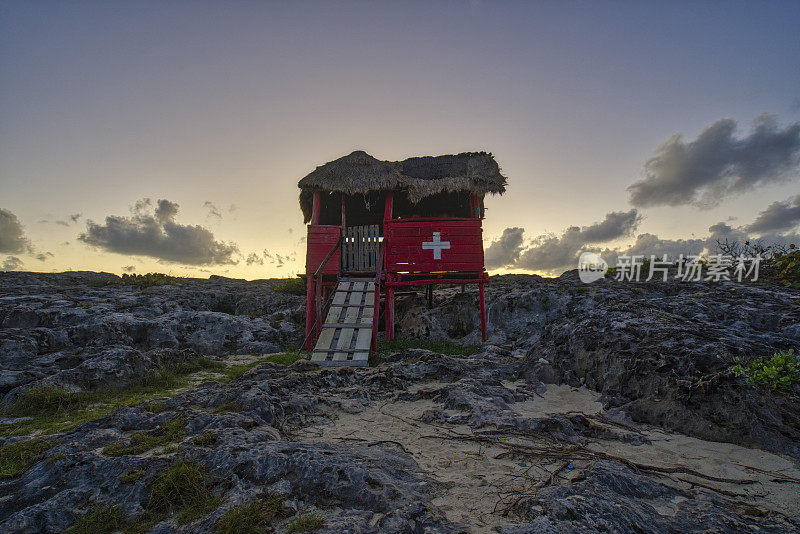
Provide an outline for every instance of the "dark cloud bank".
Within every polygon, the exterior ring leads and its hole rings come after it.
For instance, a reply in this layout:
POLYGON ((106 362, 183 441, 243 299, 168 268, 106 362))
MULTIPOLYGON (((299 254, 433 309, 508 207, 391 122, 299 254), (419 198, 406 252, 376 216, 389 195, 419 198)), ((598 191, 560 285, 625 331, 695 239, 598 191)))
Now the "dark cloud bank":
POLYGON ((7 253, 23 253, 25 252, 32 253, 33 249, 29 238, 26 237, 23 226, 18 218, 15 214, 8 210, 0 208, 0 252, 7 253))
POLYGON ((787 245, 792 243, 800 245, 800 234, 796 231, 778 233, 774 230, 795 228, 800 222, 800 216, 794 211, 800 198, 789 201, 772 203, 752 224, 737 229, 722 221, 708 228, 708 236, 683 239, 663 239, 654 234, 644 233, 637 235, 633 244, 623 247, 608 248, 607 244, 617 239, 633 235, 642 217, 635 209, 628 212, 613 212, 606 215, 603 221, 584 227, 570 227, 560 235, 543 235, 535 237, 526 246, 521 228, 507 228, 500 237, 486 248, 486 264, 489 269, 503 267, 543 271, 549 274, 557 274, 577 267, 578 256, 584 251, 598 252, 609 264, 614 264, 620 254, 650 256, 667 254, 672 260, 681 255, 699 254, 704 252, 717 253, 717 242, 759 240, 765 244, 787 245), (794 214, 794 224, 788 225, 786 217, 774 218, 775 212, 786 213, 794 214))
POLYGON ((792 123, 781 130, 774 115, 763 114, 754 123, 750 134, 740 139, 734 136, 738 123, 731 119, 721 119, 707 126, 694 141, 687 142, 681 135, 674 135, 661 145, 645 165, 645 178, 628 187, 631 204, 636 207, 673 206, 692 204, 702 207, 712 207, 725 197, 750 190, 758 186, 785 181, 795 177, 800 159, 800 123, 792 123))
POLYGON ((233 243, 217 241, 209 230, 199 225, 183 225, 175 221, 179 208, 178 204, 164 199, 158 200, 154 208, 150 199, 144 199, 137 202, 132 209, 131 216, 107 216, 103 225, 87 220, 87 230, 78 237, 82 242, 106 251, 122 254, 153 257, 165 262, 193 265, 234 264, 239 263, 234 258, 239 255, 239 248, 233 243))

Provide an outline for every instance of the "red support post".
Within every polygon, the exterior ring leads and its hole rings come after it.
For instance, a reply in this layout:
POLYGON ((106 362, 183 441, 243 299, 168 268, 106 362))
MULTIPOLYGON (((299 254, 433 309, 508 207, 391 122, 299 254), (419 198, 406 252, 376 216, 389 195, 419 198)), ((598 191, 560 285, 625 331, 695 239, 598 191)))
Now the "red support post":
POLYGON ((311 219, 309 225, 318 225, 319 223, 321 208, 321 196, 320 191, 316 190, 313 193, 313 201, 312 214, 311 219))
POLYGON ((390 284, 392 280, 392 275, 387 272, 386 279, 387 283, 386 287, 385 308, 385 339, 388 341, 394 339, 394 287, 390 284))
POLYGON ((481 325, 482 341, 486 342, 487 338, 487 323, 486 312, 484 280, 479 283, 479 297, 480 303, 481 325))
POLYGON ((315 283, 315 304, 316 332, 314 337, 315 343, 318 338, 321 332, 322 324, 323 320, 322 315, 322 277, 315 283))
POLYGON ((303 348, 310 351, 313 348, 314 344, 311 333, 314 326, 315 317, 314 294, 314 285, 313 274, 307 274, 307 278, 306 325, 305 332, 306 342, 303 348))
POLYGON ((392 219, 393 205, 393 192, 389 191, 387 194, 385 199, 385 203, 384 220, 388 220, 392 219))

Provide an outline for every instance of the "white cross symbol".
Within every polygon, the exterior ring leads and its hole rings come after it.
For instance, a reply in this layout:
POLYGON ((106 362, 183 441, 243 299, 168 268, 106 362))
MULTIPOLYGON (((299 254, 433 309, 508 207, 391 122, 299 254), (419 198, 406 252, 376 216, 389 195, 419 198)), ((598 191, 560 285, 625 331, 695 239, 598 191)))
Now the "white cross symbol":
POLYGON ((441 260, 441 254, 443 249, 450 249, 450 241, 441 241, 440 232, 433 232, 433 237, 431 242, 422 242, 422 250, 433 250, 433 259, 437 260, 441 260))

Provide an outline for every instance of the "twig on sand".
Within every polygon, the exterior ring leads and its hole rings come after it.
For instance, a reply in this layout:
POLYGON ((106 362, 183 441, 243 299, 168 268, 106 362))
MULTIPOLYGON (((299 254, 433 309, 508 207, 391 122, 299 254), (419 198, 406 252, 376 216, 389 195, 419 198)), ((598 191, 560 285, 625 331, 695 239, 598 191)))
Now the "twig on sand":
POLYGON ((379 411, 384 415, 390 416, 407 424, 414 427, 419 428, 419 425, 412 421, 397 415, 384 411, 383 409, 388 402, 380 406, 379 411))
POLYGON ((397 446, 404 452, 412 456, 414 454, 407 450, 403 444, 397 441, 391 440, 386 440, 370 441, 366 439, 362 438, 352 437, 335 437, 335 439, 346 441, 355 441, 364 443, 368 447, 384 444, 393 444, 397 446))

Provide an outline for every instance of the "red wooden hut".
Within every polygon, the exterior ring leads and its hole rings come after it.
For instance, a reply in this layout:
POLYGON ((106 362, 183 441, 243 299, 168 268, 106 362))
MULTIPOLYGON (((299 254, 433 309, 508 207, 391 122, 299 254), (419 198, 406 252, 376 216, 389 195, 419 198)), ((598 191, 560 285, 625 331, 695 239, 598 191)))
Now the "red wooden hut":
POLYGON ((486 316, 484 289, 487 278, 483 260, 482 229, 485 194, 505 192, 506 181, 492 155, 484 152, 430 157, 416 157, 397 162, 378 160, 360 150, 318 167, 299 182, 301 207, 308 226, 306 271, 307 297, 306 348, 315 348, 311 359, 325 365, 367 365, 368 354, 377 347, 380 304, 384 302, 386 340, 394 337, 395 291, 406 286, 425 286, 430 301, 434 284, 478 284, 482 335, 486 340, 486 316))

